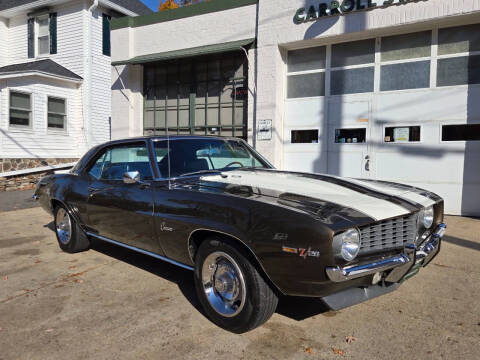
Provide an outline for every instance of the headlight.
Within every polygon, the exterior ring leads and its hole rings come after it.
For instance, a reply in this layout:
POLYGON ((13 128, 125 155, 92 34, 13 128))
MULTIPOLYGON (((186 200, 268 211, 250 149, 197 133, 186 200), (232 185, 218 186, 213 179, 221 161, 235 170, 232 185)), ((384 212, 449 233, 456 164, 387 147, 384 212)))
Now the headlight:
POLYGON ((352 228, 346 231, 334 236, 333 243, 333 247, 334 255, 339 258, 342 258, 347 261, 351 261, 357 256, 360 249, 360 234, 358 230, 352 228))
POLYGON ((430 206, 430 207, 423 209, 420 213, 420 221, 423 226, 425 229, 429 229, 433 224, 434 218, 434 211, 433 206, 430 206))

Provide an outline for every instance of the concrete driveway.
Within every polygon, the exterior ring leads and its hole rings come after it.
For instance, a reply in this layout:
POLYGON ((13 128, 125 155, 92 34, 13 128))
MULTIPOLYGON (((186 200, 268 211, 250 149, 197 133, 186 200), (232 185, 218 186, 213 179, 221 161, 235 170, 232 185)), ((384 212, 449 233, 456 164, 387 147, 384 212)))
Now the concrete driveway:
POLYGON ((73 255, 61 252, 52 229, 51 217, 38 208, 0 212, 0 359, 290 359, 405 359, 478 359, 480 335, 480 220, 455 217, 447 218, 449 229, 441 253, 432 264, 393 293, 335 313, 325 312, 319 301, 299 298, 283 298, 277 312, 267 324, 247 334, 235 335, 216 327, 202 314, 194 294, 192 273, 148 257, 102 243, 96 243, 90 251, 73 255))

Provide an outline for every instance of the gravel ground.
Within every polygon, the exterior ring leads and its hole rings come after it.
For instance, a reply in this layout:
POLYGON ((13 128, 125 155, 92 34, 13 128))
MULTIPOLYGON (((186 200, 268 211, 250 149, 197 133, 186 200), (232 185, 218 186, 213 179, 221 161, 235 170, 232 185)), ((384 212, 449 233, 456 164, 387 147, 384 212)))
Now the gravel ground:
POLYGON ((103 243, 95 243, 90 251, 72 255, 61 252, 57 245, 50 217, 39 208, 0 212, 0 355, 0 359, 171 359, 393 359, 401 358, 426 359, 478 359, 480 330, 480 220, 457 217, 447 217, 449 228, 439 256, 427 267, 392 293, 338 312, 326 312, 317 299, 283 298, 277 312, 267 324, 246 334, 236 335, 218 328, 204 316, 195 297, 192 273, 154 259, 103 243))

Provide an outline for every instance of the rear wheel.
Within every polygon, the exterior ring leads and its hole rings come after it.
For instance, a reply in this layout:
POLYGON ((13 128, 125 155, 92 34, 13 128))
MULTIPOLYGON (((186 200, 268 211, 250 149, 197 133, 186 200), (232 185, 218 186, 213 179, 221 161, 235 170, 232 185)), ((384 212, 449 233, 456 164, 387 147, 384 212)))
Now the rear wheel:
POLYGON ((240 249, 218 238, 212 238, 204 241, 200 246, 197 252, 195 262, 195 284, 198 296, 208 317, 219 326, 227 330, 237 333, 242 333, 253 329, 265 323, 273 314, 278 303, 278 298, 259 272, 240 249))
POLYGON ((58 242, 61 249, 66 252, 73 253, 83 251, 89 249, 90 243, 86 235, 69 213, 63 205, 57 205, 54 212, 54 218, 55 230, 58 242))

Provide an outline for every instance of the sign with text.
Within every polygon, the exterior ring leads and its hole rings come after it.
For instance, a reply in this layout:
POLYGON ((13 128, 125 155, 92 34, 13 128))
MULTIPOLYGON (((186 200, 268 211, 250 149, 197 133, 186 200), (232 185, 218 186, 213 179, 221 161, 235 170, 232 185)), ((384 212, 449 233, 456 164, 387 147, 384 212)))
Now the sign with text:
POLYGON ((271 140, 272 138, 272 120, 270 119, 266 119, 262 120, 259 120, 258 124, 257 139, 260 141, 267 140, 271 140))
POLYGON ((429 0, 332 0, 313 4, 309 6, 298 9, 294 17, 294 22, 297 24, 319 20, 324 17, 340 15, 344 15, 349 13, 383 7, 387 7, 395 5, 400 5, 418 2, 427 1, 429 0))

